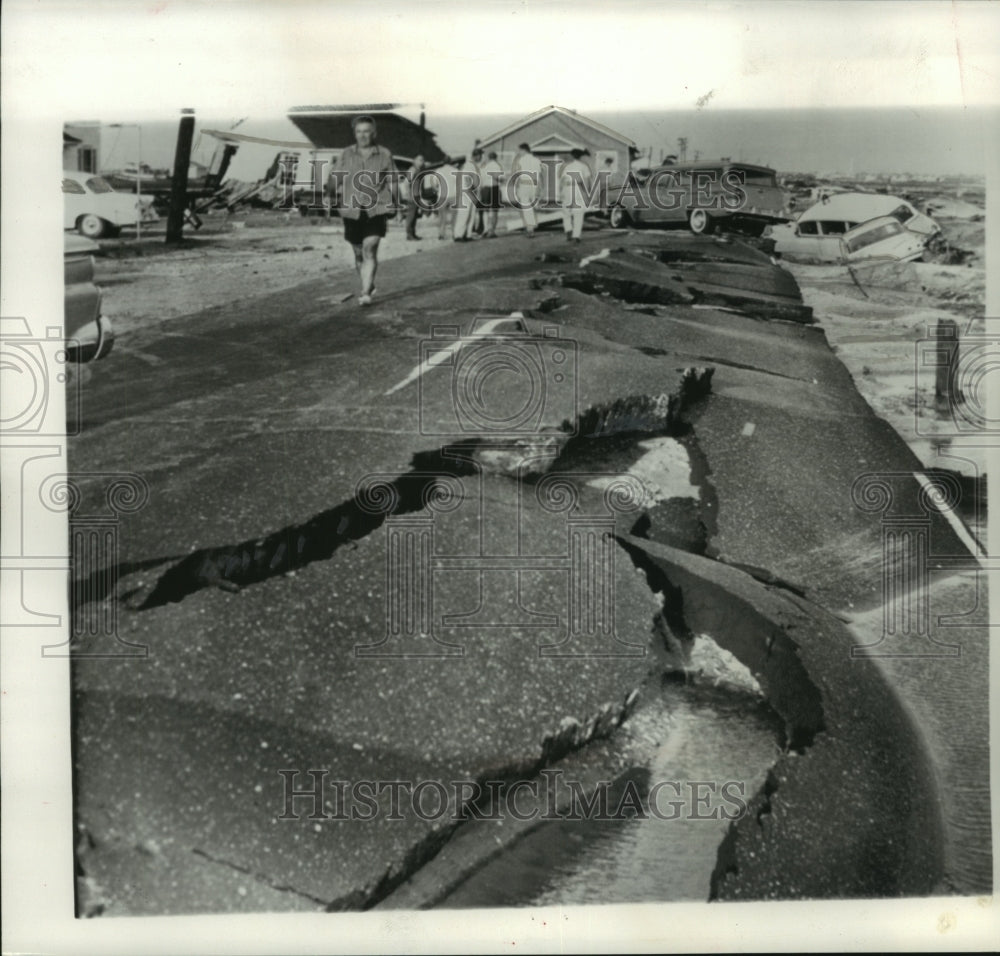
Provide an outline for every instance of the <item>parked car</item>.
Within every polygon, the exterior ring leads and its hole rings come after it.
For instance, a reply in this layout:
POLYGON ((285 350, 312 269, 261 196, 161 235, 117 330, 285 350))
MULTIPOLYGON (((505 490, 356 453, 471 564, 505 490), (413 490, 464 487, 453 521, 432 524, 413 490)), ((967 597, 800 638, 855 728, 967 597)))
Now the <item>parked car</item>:
POLYGON ((860 224, 882 216, 893 216, 910 231, 924 237, 929 237, 940 231, 940 227, 935 220, 919 211, 914 205, 900 197, 875 193, 844 192, 831 195, 806 209, 797 220, 800 225, 815 222, 816 226, 807 226, 803 234, 840 235, 860 224))
POLYGON ((64 229, 76 229, 81 235, 91 239, 116 234, 122 226, 134 226, 138 223, 155 222, 159 218, 152 206, 152 197, 142 197, 141 206, 134 193, 118 192, 101 176, 83 172, 64 170, 62 184, 64 199, 64 229))
POLYGON ((777 183, 775 170, 768 168, 739 162, 716 161, 670 164, 656 167, 647 173, 632 173, 610 205, 609 220, 613 228, 649 224, 687 224, 694 233, 710 233, 721 227, 759 235, 768 224, 788 221, 784 193, 777 183))
POLYGON ((926 241, 920 236, 911 232, 894 216, 880 216, 841 232, 824 233, 820 222, 809 221, 771 227, 770 238, 774 245, 773 252, 796 259, 829 262, 853 262, 865 259, 882 258, 900 261, 908 261, 920 258, 924 251, 926 241))
POLYGON ((110 353, 114 342, 114 334, 110 320, 102 314, 102 292, 94 281, 94 252, 99 250, 97 244, 91 240, 68 233, 64 237, 64 280, 65 284, 64 311, 65 322, 64 331, 67 342, 67 356, 70 361, 85 362, 103 358, 110 353))

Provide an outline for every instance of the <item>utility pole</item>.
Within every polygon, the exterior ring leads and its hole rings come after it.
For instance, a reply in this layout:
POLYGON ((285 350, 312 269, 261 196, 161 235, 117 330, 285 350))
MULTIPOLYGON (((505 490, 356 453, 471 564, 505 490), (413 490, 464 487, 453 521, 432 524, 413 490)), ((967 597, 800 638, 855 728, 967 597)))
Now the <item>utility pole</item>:
POLYGON ((679 161, 682 163, 686 161, 687 149, 688 141, 687 137, 679 137, 677 141, 679 156, 679 161))
POLYGON ((193 109, 182 109, 176 146, 166 236, 166 243, 178 242, 182 240, 189 169, 195 119, 193 109))

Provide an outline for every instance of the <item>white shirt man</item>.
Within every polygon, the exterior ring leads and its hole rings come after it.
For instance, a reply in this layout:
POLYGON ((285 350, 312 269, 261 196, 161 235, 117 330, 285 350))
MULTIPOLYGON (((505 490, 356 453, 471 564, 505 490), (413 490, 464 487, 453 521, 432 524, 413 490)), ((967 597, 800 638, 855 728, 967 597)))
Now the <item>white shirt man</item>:
POLYGON ((541 161, 532 153, 527 143, 521 143, 513 164, 510 182, 514 184, 514 197, 508 196, 508 200, 519 207, 527 238, 533 238, 537 223, 535 209, 541 181, 542 169, 541 161))
POLYGON ((457 194, 457 167, 452 163, 451 158, 447 157, 443 165, 435 171, 436 175, 430 177, 436 182, 438 189, 439 233, 439 239, 445 240, 449 225, 453 222, 455 207, 455 198, 457 194))
POLYGON ((567 241, 580 242, 585 212, 588 204, 592 175, 589 166, 582 160, 583 150, 574 149, 570 152, 572 157, 559 171, 559 197, 562 210, 563 226, 567 241))
POLYGON ((454 230, 454 241, 467 241, 480 200, 479 193, 481 182, 481 170, 482 150, 477 148, 473 152, 470 159, 466 159, 460 170, 461 189, 457 199, 457 207, 454 230))

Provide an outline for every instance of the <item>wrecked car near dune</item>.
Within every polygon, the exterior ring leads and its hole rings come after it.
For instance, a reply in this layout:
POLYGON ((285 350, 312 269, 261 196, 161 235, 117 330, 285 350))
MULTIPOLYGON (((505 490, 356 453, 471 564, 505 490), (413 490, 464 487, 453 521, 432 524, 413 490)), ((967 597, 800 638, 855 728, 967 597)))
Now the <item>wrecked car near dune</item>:
POLYGON ((834 262, 873 258, 887 258, 907 261, 920 257, 927 246, 936 243, 940 236, 940 227, 934 219, 922 213, 908 201, 899 197, 872 193, 843 193, 833 195, 805 210, 795 222, 773 225, 763 233, 775 253, 802 261, 834 262))
POLYGON ((920 258, 925 250, 925 239, 907 230, 895 217, 882 215, 841 232, 823 233, 821 223, 814 233, 811 228, 816 222, 795 223, 773 229, 770 239, 775 254, 786 256, 794 261, 811 262, 856 262, 861 260, 884 259, 899 261, 910 261, 920 258))

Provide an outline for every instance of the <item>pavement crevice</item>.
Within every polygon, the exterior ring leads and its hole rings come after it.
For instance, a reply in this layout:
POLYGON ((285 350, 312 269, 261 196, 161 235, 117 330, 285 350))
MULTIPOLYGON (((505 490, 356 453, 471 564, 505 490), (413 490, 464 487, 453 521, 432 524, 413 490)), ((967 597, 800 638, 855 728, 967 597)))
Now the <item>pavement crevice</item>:
POLYGON ((214 864, 226 867, 246 875, 276 891, 294 894, 310 901, 321 907, 327 907, 327 901, 319 898, 289 885, 273 881, 263 874, 255 872, 250 868, 225 860, 213 855, 198 847, 191 848, 192 854, 214 864))
MULTIPOLYGON (((480 471, 528 481, 565 465, 580 441, 599 441, 623 434, 669 434, 682 428, 681 414, 710 392, 714 368, 684 368, 678 387, 670 393, 631 395, 582 409, 574 422, 565 420, 557 432, 513 444, 497 443, 478 438, 414 454, 410 472, 391 480, 359 481, 355 496, 300 523, 239 543, 198 549, 172 564, 149 586, 133 588, 120 596, 141 612, 179 601, 207 587, 233 592, 331 557, 338 549, 374 533, 388 517, 416 512, 440 496, 449 497, 455 493, 448 481, 480 471)), ((165 556, 120 567, 115 579, 177 559, 165 556)), ((80 591, 81 600, 108 597, 84 586, 80 591)))
POLYGON ((207 586, 233 592, 330 557, 340 548, 367 536, 381 526, 388 517, 417 511, 440 496, 449 497, 454 491, 447 479, 473 473, 472 463, 457 457, 448 457, 445 449, 415 454, 411 471, 390 481, 359 482, 355 496, 299 524, 286 527, 267 535, 238 543, 195 551, 163 573, 138 607, 140 611, 178 602, 207 586))
MULTIPOLYGON (((592 744, 609 738, 634 712, 640 697, 640 687, 633 687, 620 703, 606 702, 594 713, 582 721, 570 716, 564 717, 556 728, 542 737, 537 757, 481 771, 476 778, 467 800, 455 809, 451 822, 434 828, 411 846, 400 861, 389 864, 378 880, 342 895, 326 905, 327 912, 366 911, 381 904, 406 882, 413 879, 423 867, 432 862, 460 829, 477 821, 489 820, 487 802, 499 799, 508 784, 534 780, 558 762, 592 744)), ((476 860, 472 870, 483 866, 497 854, 491 839, 489 852, 476 860)))
MULTIPOLYGON (((811 746, 817 734, 825 729, 821 694, 801 664, 796 643, 780 628, 763 620, 744 606, 744 599, 697 574, 680 581, 674 580, 669 565, 655 559, 650 549, 666 547, 668 551, 681 554, 677 549, 629 535, 619 537, 618 541, 655 592, 664 596, 663 620, 671 634, 683 637, 704 632, 752 671, 761 684, 772 705, 786 723, 786 749, 802 754, 811 746), (733 607, 724 606, 728 600, 733 607)), ((721 565, 725 562, 698 556, 702 560, 721 565)), ((727 564, 739 575, 754 576, 727 564)))
MULTIPOLYGON (((822 695, 800 660, 798 646, 784 630, 747 607, 744 598, 697 573, 677 575, 671 565, 635 543, 643 539, 621 537, 617 540, 638 568, 645 573, 648 583, 663 599, 663 611, 654 621, 654 630, 661 634, 667 654, 679 658, 682 669, 690 654, 694 633, 704 633, 751 670, 775 711, 785 722, 785 753, 803 757, 826 727, 822 695)), ((707 898, 717 900, 721 881, 738 873, 737 820, 733 822, 719 846, 707 898)), ((755 822, 763 830, 765 817, 772 815, 772 805, 780 780, 771 766, 763 786, 753 800, 755 822)), ((755 573, 727 564, 738 574, 757 580, 775 577, 762 569, 752 568, 755 573)), ((699 555, 704 562, 713 560, 699 555)))

